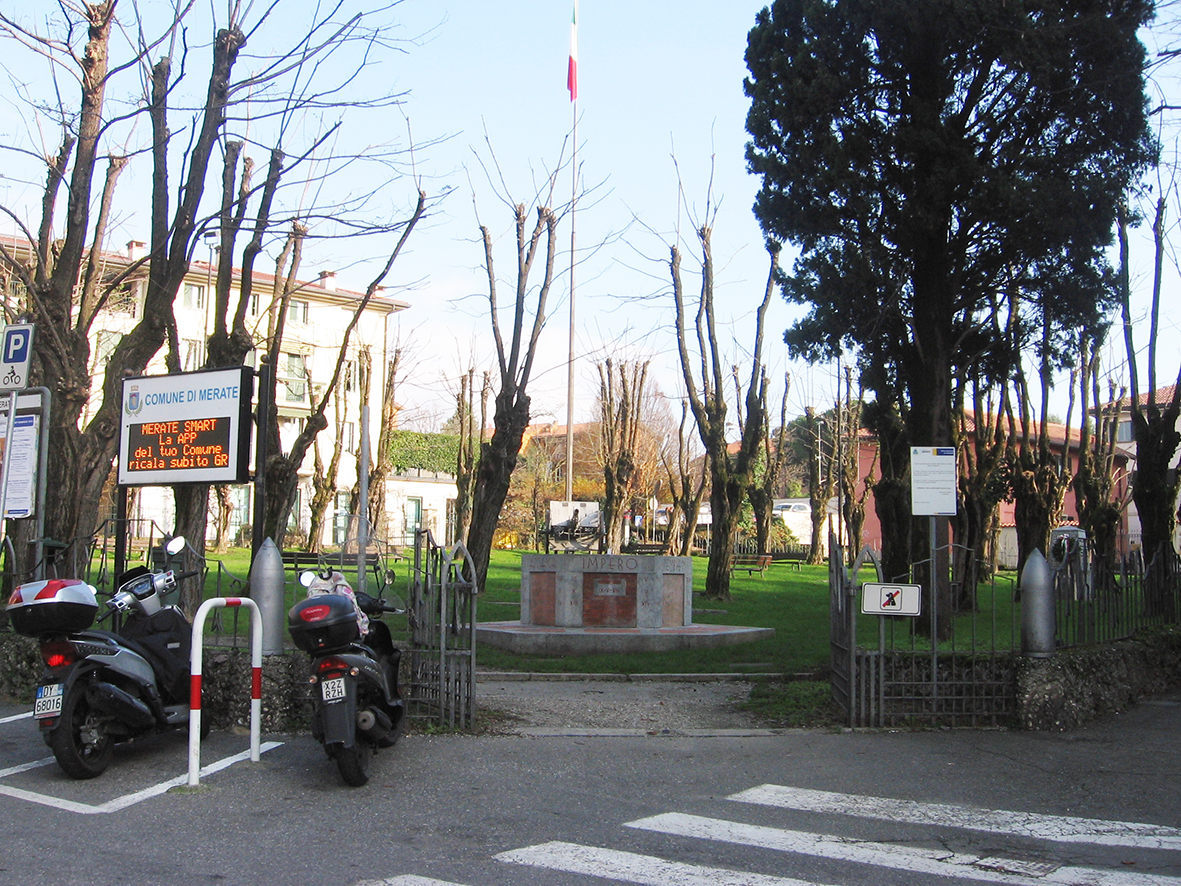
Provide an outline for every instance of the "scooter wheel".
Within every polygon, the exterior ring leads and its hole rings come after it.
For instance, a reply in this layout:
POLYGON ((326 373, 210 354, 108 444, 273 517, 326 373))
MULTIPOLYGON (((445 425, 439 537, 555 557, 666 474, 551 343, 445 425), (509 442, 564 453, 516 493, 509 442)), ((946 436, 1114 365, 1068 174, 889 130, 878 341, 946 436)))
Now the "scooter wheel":
POLYGON ((78 681, 72 686, 63 702, 62 714, 58 725, 50 734, 50 746, 59 765, 70 777, 77 779, 93 778, 103 773, 111 760, 114 744, 104 727, 92 711, 86 699, 86 685, 78 681))
POLYGON ((347 785, 357 787, 365 785, 370 778, 373 753, 372 745, 358 736, 354 738, 352 746, 347 748, 340 745, 334 747, 332 754, 335 759, 342 778, 347 785))

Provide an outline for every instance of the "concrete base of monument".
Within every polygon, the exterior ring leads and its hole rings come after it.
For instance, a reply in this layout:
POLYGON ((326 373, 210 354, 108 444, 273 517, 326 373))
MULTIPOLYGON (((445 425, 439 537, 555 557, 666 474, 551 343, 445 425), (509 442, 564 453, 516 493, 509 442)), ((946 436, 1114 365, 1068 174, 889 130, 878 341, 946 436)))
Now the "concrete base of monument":
POLYGON ((517 654, 546 655, 569 655, 666 651, 694 648, 713 648, 755 641, 773 636, 774 629, 723 625, 697 624, 658 628, 584 627, 565 627, 524 625, 519 622, 493 622, 476 624, 476 641, 517 654))

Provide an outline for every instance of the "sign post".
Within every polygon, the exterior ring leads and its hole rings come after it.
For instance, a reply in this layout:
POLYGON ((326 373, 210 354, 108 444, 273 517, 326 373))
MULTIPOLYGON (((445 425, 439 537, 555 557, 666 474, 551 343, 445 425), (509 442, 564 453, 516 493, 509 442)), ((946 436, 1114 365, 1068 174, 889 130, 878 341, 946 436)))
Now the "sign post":
POLYGON ((946 572, 941 579, 938 561, 937 519, 956 515, 958 503, 956 451, 954 447, 911 447, 911 479, 912 515, 929 517, 929 555, 930 615, 932 658, 932 691, 934 700, 938 697, 938 677, 937 656, 939 632, 938 603, 940 580, 947 581, 946 572))

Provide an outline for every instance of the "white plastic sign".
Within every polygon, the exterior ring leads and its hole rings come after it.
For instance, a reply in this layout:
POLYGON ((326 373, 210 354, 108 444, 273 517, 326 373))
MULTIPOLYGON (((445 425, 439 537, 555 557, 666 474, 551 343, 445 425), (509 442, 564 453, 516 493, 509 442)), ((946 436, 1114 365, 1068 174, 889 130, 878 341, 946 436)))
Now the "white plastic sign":
POLYGON ((865 583, 862 589, 862 602, 861 613, 866 614, 908 616, 919 616, 921 607, 921 585, 913 584, 865 583))

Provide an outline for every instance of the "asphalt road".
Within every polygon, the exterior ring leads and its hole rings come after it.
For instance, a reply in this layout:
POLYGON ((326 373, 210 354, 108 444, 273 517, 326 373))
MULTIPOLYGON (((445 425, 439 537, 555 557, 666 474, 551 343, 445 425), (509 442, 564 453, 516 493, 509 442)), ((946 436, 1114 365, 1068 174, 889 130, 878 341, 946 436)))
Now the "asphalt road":
MULTIPOLYGON (((121 749, 107 774, 90 782, 72 782, 52 763, 29 766, 49 756, 30 721, 14 708, 0 708, 0 883, 34 886, 82 883, 255 886, 441 886, 540 886, 627 883, 775 886, 814 884, 1082 883, 1112 886, 1181 886, 1181 692, 1144 703, 1125 714, 1065 735, 993 731, 727 733, 711 735, 414 735, 376 759, 374 779, 362 789, 348 789, 309 736, 263 736, 279 743, 257 763, 241 762, 203 778, 199 789, 161 789, 186 773, 186 736, 164 736, 121 749)), ((246 736, 223 733, 212 736, 202 753, 205 764, 246 750, 246 736)))

